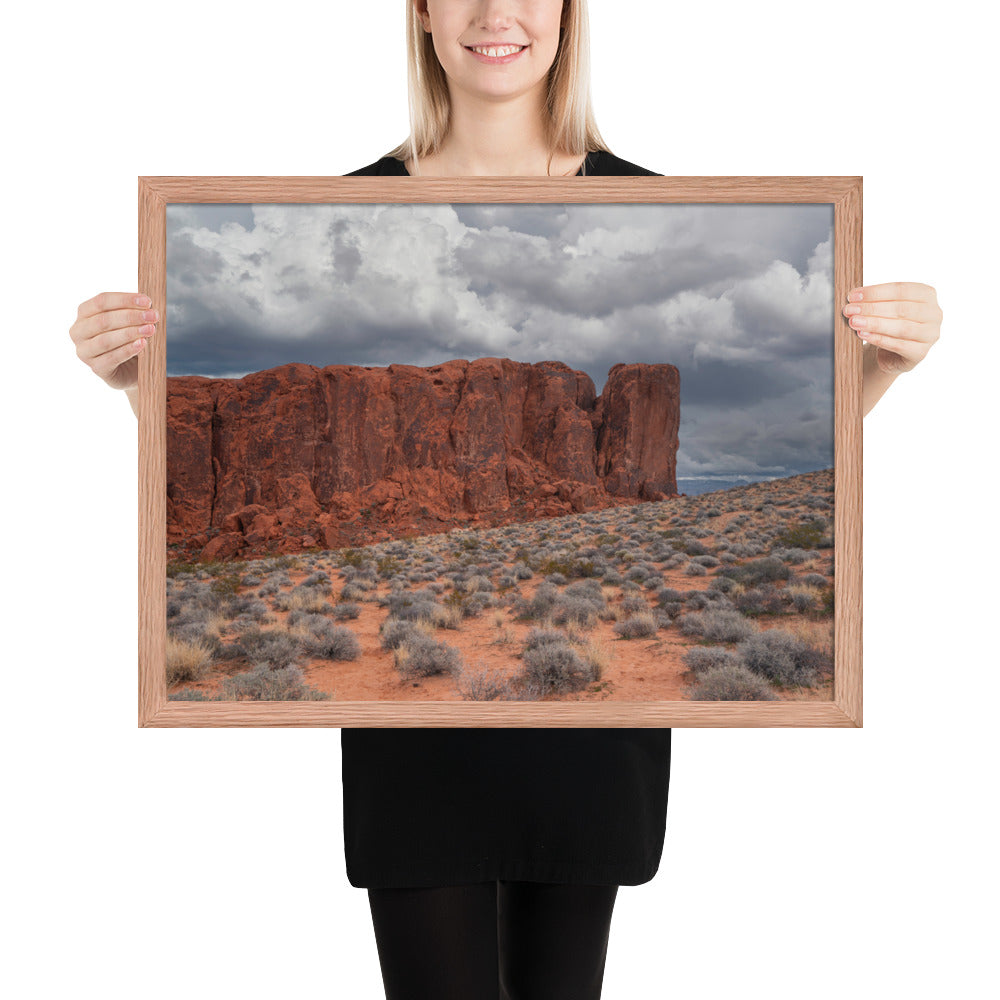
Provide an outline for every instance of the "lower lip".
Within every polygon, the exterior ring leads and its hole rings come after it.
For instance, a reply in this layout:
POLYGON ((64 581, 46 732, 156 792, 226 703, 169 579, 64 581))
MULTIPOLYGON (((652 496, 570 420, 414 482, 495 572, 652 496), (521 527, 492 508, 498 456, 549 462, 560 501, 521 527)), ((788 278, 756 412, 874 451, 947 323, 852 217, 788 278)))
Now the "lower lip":
POLYGON ((485 63, 497 65, 510 63, 520 57, 527 50, 527 46, 518 51, 508 55, 493 57, 483 54, 467 48, 466 50, 478 60, 485 63))

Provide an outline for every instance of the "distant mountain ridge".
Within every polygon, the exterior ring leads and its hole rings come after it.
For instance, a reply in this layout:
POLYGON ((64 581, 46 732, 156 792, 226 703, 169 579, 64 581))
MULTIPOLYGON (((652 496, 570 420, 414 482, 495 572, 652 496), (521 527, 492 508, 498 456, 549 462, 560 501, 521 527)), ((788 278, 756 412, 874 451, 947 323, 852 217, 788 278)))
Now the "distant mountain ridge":
POLYGON ((235 379, 176 376, 167 378, 167 542, 209 560, 365 544, 398 536, 437 532, 460 526, 491 526, 677 495, 676 464, 679 418, 679 372, 669 364, 615 364, 599 397, 589 376, 558 361, 529 363, 490 357, 471 361, 459 359, 428 367, 399 364, 377 367, 291 363, 235 379))

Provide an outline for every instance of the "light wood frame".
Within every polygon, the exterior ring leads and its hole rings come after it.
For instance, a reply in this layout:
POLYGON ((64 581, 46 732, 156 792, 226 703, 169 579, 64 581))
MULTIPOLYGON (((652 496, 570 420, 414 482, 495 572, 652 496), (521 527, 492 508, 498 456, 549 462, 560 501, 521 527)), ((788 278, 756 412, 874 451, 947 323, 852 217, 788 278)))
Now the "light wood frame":
POLYGON ((139 614, 138 673, 140 727, 355 727, 861 727, 862 719, 862 346, 840 311, 849 289, 862 285, 862 177, 850 176, 658 176, 537 178, 312 177, 308 176, 240 177, 139 177, 139 288, 161 312, 158 333, 139 357, 139 614), (826 702, 607 702, 598 704, 499 702, 218 702, 168 701, 166 689, 166 207, 168 203, 226 203, 553 202, 566 203, 832 203, 834 207, 834 366, 835 376, 834 505, 835 575, 833 700, 826 702))

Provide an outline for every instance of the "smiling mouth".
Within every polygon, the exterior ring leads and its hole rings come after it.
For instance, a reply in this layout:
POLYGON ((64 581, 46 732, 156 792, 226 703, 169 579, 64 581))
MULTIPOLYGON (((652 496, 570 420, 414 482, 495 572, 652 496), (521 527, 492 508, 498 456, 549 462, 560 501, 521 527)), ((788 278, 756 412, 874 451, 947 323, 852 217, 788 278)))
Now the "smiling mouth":
POLYGON ((516 54, 528 46, 523 45, 505 45, 501 46, 463 46, 468 50, 492 58, 501 57, 516 54))

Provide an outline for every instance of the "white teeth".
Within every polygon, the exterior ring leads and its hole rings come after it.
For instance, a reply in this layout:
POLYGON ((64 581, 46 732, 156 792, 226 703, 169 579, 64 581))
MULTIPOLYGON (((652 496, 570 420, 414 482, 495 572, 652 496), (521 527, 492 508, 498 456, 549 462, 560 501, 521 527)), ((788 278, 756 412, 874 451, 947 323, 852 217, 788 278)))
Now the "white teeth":
POLYGON ((484 54, 490 57, 504 56, 521 50, 525 46, 505 46, 503 47, 484 48, 478 47, 469 47, 474 51, 480 54, 484 54))

